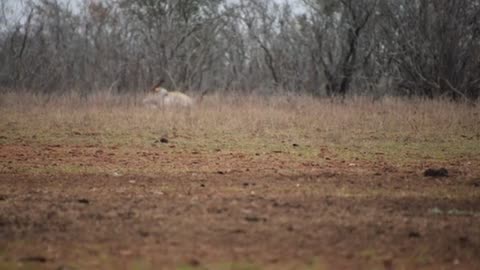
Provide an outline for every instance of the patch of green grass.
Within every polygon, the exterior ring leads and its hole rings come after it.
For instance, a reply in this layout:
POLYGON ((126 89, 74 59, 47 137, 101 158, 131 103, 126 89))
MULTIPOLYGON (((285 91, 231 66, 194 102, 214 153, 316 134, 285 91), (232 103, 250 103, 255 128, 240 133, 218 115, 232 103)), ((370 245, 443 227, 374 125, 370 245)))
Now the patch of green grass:
POLYGON ((145 260, 135 260, 129 267, 129 269, 134 270, 148 270, 155 269, 152 265, 145 260))
POLYGON ((380 140, 368 140, 348 143, 337 145, 331 145, 338 157, 342 159, 353 160, 361 159, 362 160, 376 160, 381 159, 402 165, 418 161, 446 161, 459 158, 466 159, 470 158, 477 159, 480 157, 480 140, 464 140, 460 139, 447 141, 438 141, 432 140, 420 142, 418 141, 411 142, 394 139, 384 139, 380 140))
POLYGON ((203 266, 181 266, 176 269, 178 270, 229 270, 260 270, 264 268, 262 268, 253 264, 247 263, 222 263, 222 264, 203 266))
POLYGON ((17 164, 11 165, 7 168, 0 163, 0 167, 5 167, 0 171, 3 173, 27 174, 32 175, 53 175, 61 173, 64 174, 91 174, 110 173, 114 171, 108 170, 93 166, 83 166, 71 164, 60 164, 56 166, 50 165, 43 165, 33 166, 26 164, 17 164))
POLYGON ((27 270, 46 269, 43 267, 39 267, 39 265, 38 264, 28 263, 7 262, 2 262, 0 258, 0 269, 3 270, 27 270))

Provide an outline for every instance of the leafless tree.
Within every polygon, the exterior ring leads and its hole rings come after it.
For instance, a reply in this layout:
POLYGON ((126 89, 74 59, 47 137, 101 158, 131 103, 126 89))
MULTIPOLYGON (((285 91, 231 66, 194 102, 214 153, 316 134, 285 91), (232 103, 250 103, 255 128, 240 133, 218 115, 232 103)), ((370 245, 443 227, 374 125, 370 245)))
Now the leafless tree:
POLYGON ((367 61, 371 54, 370 45, 364 40, 369 37, 367 32, 370 20, 374 17, 377 4, 377 0, 342 0, 338 1, 328 0, 304 0, 311 10, 310 20, 311 20, 310 26, 312 34, 308 41, 312 41, 315 46, 311 49, 312 59, 321 69, 326 80, 326 93, 330 96, 334 95, 344 97, 350 89, 352 81, 357 71, 362 67, 361 63, 367 61))

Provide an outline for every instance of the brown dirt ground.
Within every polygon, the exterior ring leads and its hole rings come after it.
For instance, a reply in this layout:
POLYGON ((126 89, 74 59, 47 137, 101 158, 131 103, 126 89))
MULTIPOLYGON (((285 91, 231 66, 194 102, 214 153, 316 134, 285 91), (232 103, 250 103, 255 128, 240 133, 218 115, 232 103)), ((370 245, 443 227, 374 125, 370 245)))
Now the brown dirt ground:
POLYGON ((281 153, 258 154, 181 152, 164 151, 158 148, 121 151, 100 146, 80 147, 55 145, 39 147, 19 145, 0 145, 0 268, 11 269, 269 269, 454 269, 480 269, 480 161, 455 160, 439 164, 417 164, 397 166, 382 160, 349 162, 319 158, 320 163, 293 161, 281 153), (66 164, 96 168, 112 168, 119 165, 149 172, 144 174, 84 173, 36 173, 19 169, 62 166, 66 164), (446 166, 451 174, 448 178, 427 178, 422 175, 423 170, 431 166, 446 166))

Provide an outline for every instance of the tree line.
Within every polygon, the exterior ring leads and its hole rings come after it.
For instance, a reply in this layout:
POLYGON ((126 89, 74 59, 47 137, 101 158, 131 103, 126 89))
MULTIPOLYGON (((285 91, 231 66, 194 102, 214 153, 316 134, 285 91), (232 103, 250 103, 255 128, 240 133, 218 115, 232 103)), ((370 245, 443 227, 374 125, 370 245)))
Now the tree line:
POLYGON ((198 92, 207 90, 249 92, 272 94, 280 92, 305 93, 322 96, 370 95, 376 97, 388 95, 450 98, 454 100, 477 100, 480 93, 480 2, 476 0, 299 0, 295 3, 280 3, 262 0, 93 0, 87 1, 25 0, 21 6, 14 0, 0 0, 0 90, 24 90, 47 94, 77 91, 83 95, 106 89, 121 93, 143 91, 160 79, 165 80, 167 88, 198 92))

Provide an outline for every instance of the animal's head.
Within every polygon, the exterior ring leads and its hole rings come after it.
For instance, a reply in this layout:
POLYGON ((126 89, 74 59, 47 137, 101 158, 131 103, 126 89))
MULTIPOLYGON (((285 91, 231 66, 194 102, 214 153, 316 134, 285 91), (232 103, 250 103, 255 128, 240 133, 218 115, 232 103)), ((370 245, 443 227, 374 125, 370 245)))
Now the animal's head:
POLYGON ((159 95, 162 96, 166 96, 168 95, 168 91, 164 88, 160 87, 157 87, 153 89, 153 91, 154 93, 159 95))
POLYGON ((164 79, 160 79, 162 80, 159 80, 156 84, 152 86, 148 92, 153 93, 157 93, 161 92, 161 89, 164 89, 160 86, 164 83, 164 79))

